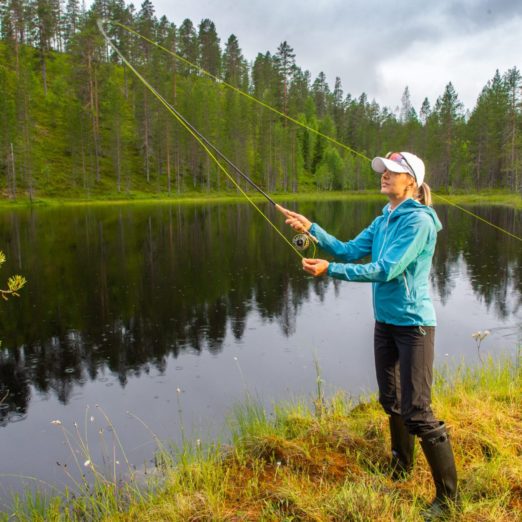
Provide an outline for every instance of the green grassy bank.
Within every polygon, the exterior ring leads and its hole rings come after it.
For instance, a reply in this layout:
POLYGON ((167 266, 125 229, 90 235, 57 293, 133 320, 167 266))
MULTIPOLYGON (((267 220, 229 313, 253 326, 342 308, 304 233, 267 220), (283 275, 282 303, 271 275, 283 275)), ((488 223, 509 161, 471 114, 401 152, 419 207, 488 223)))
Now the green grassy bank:
MULTIPOLYGON (((61 197, 46 197, 30 199, 26 197, 11 199, 4 198, 0 200, 0 209, 37 206, 36 207, 99 205, 150 204, 171 204, 176 203, 199 204, 213 202, 246 202, 244 195, 235 192, 190 192, 170 195, 163 193, 153 194, 145 192, 134 192, 126 194, 109 192, 104 194, 94 195, 88 198, 80 196, 67 198, 61 197)), ((502 205, 522 210, 522 194, 500 191, 484 191, 471 194, 467 193, 441 194, 440 197, 434 192, 434 205, 440 205, 448 204, 445 200, 457 205, 502 205)), ((271 197, 277 202, 294 201, 337 200, 347 200, 370 199, 386 201, 385 197, 374 191, 365 191, 351 192, 312 192, 290 193, 272 193, 271 197)), ((265 200, 261 195, 249 192, 249 196, 257 202, 265 200)))
MULTIPOLYGON (((231 444, 202 449, 196 444, 175 455, 162 449, 156 458, 162 469, 161 480, 150 481, 145 489, 130 482, 123 484, 98 474, 95 488, 76 491, 61 497, 20 502, 11 513, 4 515, 3 520, 67 521, 71 520, 160 521, 416 521, 435 491, 423 453, 418 450, 414 474, 410 479, 396 483, 389 479, 389 438, 386 417, 374 397, 355 402, 340 393, 327 400, 323 398, 320 379, 315 400, 275 406, 273 416, 251 400, 236 410, 232 423, 233 436, 231 444)), ((434 408, 437 415, 445 420, 451 433, 459 475, 462 504, 461 512, 452 516, 452 520, 510 522, 518 520, 522 509, 522 393, 520 360, 490 361, 480 368, 438 372, 434 389, 434 408)), ((98 471, 92 464, 91 473, 98 471)))

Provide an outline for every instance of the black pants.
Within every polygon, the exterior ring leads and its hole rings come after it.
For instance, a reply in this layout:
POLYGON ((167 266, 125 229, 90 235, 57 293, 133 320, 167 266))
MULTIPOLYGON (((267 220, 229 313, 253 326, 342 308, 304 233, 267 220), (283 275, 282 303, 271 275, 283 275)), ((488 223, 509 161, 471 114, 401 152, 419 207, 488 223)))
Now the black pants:
POLYGON ((374 348, 376 371, 379 390, 379 401, 388 415, 395 414, 401 415, 410 433, 419 436, 439 426, 439 422, 434 417, 431 408, 431 388, 433 376, 434 341, 435 327, 423 326, 397 326, 376 322, 374 333, 374 348))

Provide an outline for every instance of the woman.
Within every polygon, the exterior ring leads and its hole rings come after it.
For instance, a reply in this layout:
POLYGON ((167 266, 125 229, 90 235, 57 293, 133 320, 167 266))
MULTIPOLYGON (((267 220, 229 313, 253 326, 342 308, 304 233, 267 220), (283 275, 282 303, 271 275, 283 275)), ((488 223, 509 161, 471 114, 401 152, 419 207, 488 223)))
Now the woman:
POLYGON ((436 496, 424 515, 429 519, 444 514, 457 497, 457 478, 453 454, 444 423, 435 419, 430 406, 436 317, 429 293, 429 273, 435 246, 437 232, 443 227, 431 206, 430 188, 424 183, 425 167, 421 159, 406 151, 372 159, 372 169, 381 175, 381 193, 388 197, 389 202, 377 218, 353 240, 346 242, 340 241, 300 214, 278 207, 286 217, 286 223, 298 231, 307 231, 318 239, 319 246, 343 262, 329 262, 323 259, 303 259, 303 269, 314 276, 326 275, 348 281, 371 282, 373 287, 373 302, 375 319, 374 342, 375 361, 380 402, 389 417, 392 457, 392 478, 399 479, 406 476, 413 468, 414 435, 419 436, 423 450, 431 469, 436 488, 436 496), (371 263, 353 265, 353 262, 371 254, 371 263))

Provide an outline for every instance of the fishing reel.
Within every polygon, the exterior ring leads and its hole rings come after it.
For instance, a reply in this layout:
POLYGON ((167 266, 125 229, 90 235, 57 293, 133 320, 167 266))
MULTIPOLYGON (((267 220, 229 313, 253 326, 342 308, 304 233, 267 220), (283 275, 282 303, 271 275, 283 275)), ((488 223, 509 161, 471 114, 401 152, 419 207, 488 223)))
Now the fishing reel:
POLYGON ((296 249, 300 251, 304 251, 308 249, 310 246, 311 241, 309 236, 305 234, 301 233, 302 234, 298 234, 293 237, 292 242, 296 249))

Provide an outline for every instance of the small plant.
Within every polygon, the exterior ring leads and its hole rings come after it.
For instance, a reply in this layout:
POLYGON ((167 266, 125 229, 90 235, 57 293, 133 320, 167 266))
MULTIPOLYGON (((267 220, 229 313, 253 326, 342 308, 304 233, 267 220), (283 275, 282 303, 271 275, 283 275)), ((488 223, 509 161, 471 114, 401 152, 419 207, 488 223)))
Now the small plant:
POLYGON ((489 330, 485 330, 483 331, 478 331, 472 334, 472 336, 476 343, 478 356, 481 363, 483 364, 484 362, 481 355, 480 350, 481 345, 483 340, 488 336, 490 335, 490 331, 489 330))
MULTIPOLYGON (((7 284, 8 288, 6 289, 0 289, 0 293, 3 299, 7 301, 10 295, 14 296, 19 297, 18 291, 23 288, 27 281, 26 281, 25 277, 19 275, 15 275, 8 278, 7 284)), ((6 260, 5 254, 0 250, 0 267, 6 260)))
POLYGON ((321 372, 319 363, 318 359, 314 355, 314 362, 316 373, 316 388, 317 394, 314 403, 316 416, 319 418, 323 416, 326 413, 325 410, 326 407, 323 384, 324 386, 324 381, 321 376, 321 372))

